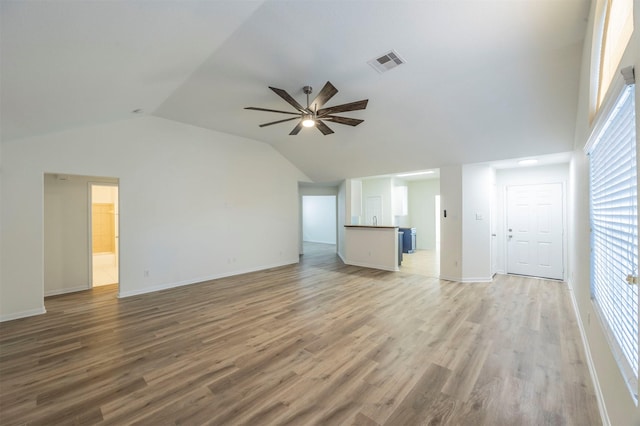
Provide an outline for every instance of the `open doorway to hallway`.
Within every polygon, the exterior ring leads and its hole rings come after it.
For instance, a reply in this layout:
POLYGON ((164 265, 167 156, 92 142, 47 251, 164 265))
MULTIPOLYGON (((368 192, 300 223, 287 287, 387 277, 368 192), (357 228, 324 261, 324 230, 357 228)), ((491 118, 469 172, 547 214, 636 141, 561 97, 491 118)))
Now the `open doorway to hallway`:
POLYGON ((92 287, 118 283, 118 237, 119 222, 118 205, 118 184, 111 184, 91 183, 90 188, 91 210, 91 233, 92 267, 92 287))
MULTIPOLYGON (((63 174, 58 173, 44 173, 43 191, 44 205, 43 211, 44 227, 44 295, 49 296, 85 290, 93 287, 93 260, 92 224, 93 220, 92 197, 92 185, 102 185, 117 189, 119 180, 115 178, 63 174)), ((97 198, 96 201, 105 204, 114 204, 115 209, 112 214, 107 207, 102 208, 105 216, 112 215, 111 221, 104 224, 105 232, 111 228, 112 241, 97 249, 99 253, 111 253, 96 264, 118 264, 118 234, 117 195, 111 194, 107 200, 97 198)), ((114 278, 103 280, 104 285, 118 283, 117 271, 114 278)))
POLYGON ((332 195, 304 195, 302 198, 302 228, 303 254, 308 248, 313 248, 317 250, 319 246, 324 246, 324 250, 330 250, 336 253, 337 229, 337 223, 336 196, 332 195))

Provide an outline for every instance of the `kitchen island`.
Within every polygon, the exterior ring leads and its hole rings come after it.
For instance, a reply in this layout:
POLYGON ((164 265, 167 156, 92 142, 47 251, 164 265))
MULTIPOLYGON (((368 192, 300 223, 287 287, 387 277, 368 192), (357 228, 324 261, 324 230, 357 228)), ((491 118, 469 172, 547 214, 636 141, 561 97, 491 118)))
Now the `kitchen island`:
POLYGON ((345 263, 352 265, 392 271, 399 271, 398 256, 398 226, 349 225, 345 225, 345 263))

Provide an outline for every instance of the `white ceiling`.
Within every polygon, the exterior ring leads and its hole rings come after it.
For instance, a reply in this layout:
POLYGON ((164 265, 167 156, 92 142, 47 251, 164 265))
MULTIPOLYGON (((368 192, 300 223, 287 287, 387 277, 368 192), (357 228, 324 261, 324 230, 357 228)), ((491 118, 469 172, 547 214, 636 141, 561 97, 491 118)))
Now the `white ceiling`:
POLYGON ((268 142, 316 182, 438 167, 444 165, 498 160, 570 151, 573 145, 580 61, 590 0, 529 0, 335 1, 331 0, 265 1, 13 1, 1 0, 0 112, 3 141, 131 117, 131 111, 140 108, 147 114, 268 142), (367 110, 341 114, 366 120, 356 128, 328 122, 335 134, 324 136, 315 129, 303 129, 297 137, 288 135, 295 121, 259 129, 258 124, 287 117, 277 114, 243 110, 247 106, 289 110, 289 106, 267 88, 273 86, 286 90, 301 103, 305 102, 302 86, 309 84, 317 91, 329 79, 340 91, 326 106, 369 98, 367 110), (397 50, 407 63, 382 75, 366 62, 392 49, 397 50))

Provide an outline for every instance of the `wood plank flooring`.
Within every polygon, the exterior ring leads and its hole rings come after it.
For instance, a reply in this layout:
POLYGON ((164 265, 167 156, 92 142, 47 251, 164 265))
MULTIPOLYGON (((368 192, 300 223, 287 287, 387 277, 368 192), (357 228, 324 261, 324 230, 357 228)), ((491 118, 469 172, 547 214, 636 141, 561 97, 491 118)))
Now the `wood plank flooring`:
POLYGON ((114 285, 45 300, 47 314, 0 324, 0 424, 7 425, 109 424, 271 425, 599 425, 600 419, 566 285, 559 282, 499 275, 493 283, 461 284, 405 272, 393 273, 343 265, 331 250, 307 251, 299 264, 118 300, 114 285))

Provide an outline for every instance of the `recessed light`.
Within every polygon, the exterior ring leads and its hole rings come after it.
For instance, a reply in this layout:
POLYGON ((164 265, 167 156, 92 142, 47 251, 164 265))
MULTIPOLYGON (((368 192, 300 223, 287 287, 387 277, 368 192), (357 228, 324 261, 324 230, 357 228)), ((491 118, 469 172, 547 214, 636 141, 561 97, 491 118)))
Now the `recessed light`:
POLYGON ((539 160, 535 159, 522 159, 524 160, 519 160, 518 163, 520 165, 530 165, 537 164, 539 160))
POLYGON ((432 174, 435 172, 433 171, 424 171, 420 172, 416 172, 400 174, 396 175, 396 177, 405 177, 423 175, 432 174))

